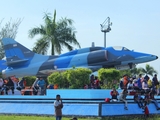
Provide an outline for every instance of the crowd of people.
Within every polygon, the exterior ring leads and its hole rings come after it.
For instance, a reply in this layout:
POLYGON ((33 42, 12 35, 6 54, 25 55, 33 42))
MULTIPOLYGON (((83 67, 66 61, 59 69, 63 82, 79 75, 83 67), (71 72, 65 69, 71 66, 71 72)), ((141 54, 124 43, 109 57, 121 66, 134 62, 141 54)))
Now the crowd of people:
POLYGON ((46 94, 45 90, 46 92, 46 84, 45 80, 41 77, 37 78, 34 82, 32 86, 28 87, 27 85, 26 87, 26 79, 24 78, 23 77, 20 81, 18 78, 14 77, 9 77, 4 79, 0 78, 0 94, 2 95, 6 94, 4 95, 8 95, 8 92, 11 91, 12 91, 12 95, 16 94, 15 93, 15 91, 19 91, 21 93, 19 94, 26 95, 44 95, 46 94))
POLYGON ((86 84, 84 87, 84 89, 101 89, 101 86, 102 82, 97 78, 99 77, 95 76, 92 74, 90 77, 90 84, 86 84))
POLYGON ((126 75, 125 74, 120 82, 120 89, 128 88, 126 89, 131 90, 141 91, 143 95, 145 92, 148 92, 152 90, 156 91, 154 93, 157 95, 159 95, 159 82, 157 76, 157 75, 156 73, 152 79, 149 79, 151 78, 147 75, 146 74, 143 78, 142 74, 139 74, 138 78, 134 77, 136 76, 130 78, 126 75))
POLYGON ((124 75, 121 81, 120 80, 119 88, 123 90, 122 91, 120 94, 117 89, 116 91, 115 85, 113 88, 111 92, 110 91, 111 98, 110 100, 114 102, 117 101, 122 101, 126 104, 124 104, 124 109, 128 110, 128 106, 126 97, 128 96, 126 95, 133 95, 133 99, 135 103, 136 102, 139 108, 143 110, 144 114, 145 113, 147 117, 149 113, 149 111, 147 105, 149 105, 151 101, 155 106, 157 110, 160 110, 160 108, 158 104, 158 102, 155 98, 155 95, 159 95, 159 83, 156 73, 152 79, 147 75, 146 74, 143 78, 142 74, 139 74, 138 78, 134 77, 129 78, 127 75, 124 75))

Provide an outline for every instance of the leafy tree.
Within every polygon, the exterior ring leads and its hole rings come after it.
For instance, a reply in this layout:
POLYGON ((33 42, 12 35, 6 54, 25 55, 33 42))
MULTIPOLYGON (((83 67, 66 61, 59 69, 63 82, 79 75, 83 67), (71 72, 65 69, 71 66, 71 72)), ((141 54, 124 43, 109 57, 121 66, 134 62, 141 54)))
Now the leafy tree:
POLYGON ((152 76, 154 73, 157 73, 156 69, 155 71, 154 68, 147 64, 146 64, 145 68, 140 67, 138 68, 136 67, 132 69, 128 70, 124 70, 120 71, 121 78, 124 74, 128 74, 126 75, 133 77, 134 76, 138 76, 140 74, 147 74, 152 76))
POLYGON ((157 74, 157 73, 156 69, 155 71, 153 67, 148 64, 146 64, 145 68, 140 68, 140 71, 145 74, 148 75, 154 76, 153 75, 153 74, 157 74))
POLYGON ((132 70, 129 69, 127 70, 122 70, 118 71, 120 72, 120 76, 122 79, 123 75, 128 74, 126 75, 131 76, 131 72, 130 71, 132 70))
POLYGON ((140 68, 136 68, 136 67, 130 70, 132 76, 139 76, 137 75, 142 74, 142 72, 140 68))
POLYGON ((65 18, 61 18, 57 23, 56 20, 56 11, 55 9, 53 19, 50 14, 45 13, 44 18, 43 16, 44 21, 44 25, 40 25, 39 27, 33 28, 29 30, 29 36, 30 38, 34 38, 36 35, 40 35, 40 37, 35 44, 35 46, 33 49, 33 51, 41 54, 47 54, 47 51, 51 44, 51 54, 54 55, 56 53, 60 54, 63 49, 63 46, 67 48, 69 51, 73 50, 73 46, 70 45, 72 44, 77 45, 79 48, 80 46, 77 40, 76 39, 75 33, 76 33, 75 29, 72 24, 73 24, 73 20, 65 18))
POLYGON ((103 85, 106 85, 106 88, 112 88, 112 86, 117 84, 118 81, 119 83, 120 74, 119 70, 113 69, 114 68, 108 69, 106 69, 102 68, 98 70, 98 77, 100 80, 101 81, 105 84, 103 85))
POLYGON ((18 31, 18 28, 22 20, 20 19, 15 20, 17 21, 13 21, 12 19, 8 22, 2 27, 1 26, 3 20, 1 20, 0 25, 0 59, 4 58, 4 51, 2 47, 2 43, 1 42, 2 38, 6 38, 4 37, 15 39, 16 36, 18 31))

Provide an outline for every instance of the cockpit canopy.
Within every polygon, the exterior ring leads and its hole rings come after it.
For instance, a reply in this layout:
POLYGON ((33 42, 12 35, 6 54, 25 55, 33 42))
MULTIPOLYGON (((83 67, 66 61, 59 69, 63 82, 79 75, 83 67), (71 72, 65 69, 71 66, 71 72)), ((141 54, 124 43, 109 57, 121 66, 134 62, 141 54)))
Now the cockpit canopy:
POLYGON ((131 51, 125 47, 119 46, 113 46, 113 49, 119 51, 131 51))

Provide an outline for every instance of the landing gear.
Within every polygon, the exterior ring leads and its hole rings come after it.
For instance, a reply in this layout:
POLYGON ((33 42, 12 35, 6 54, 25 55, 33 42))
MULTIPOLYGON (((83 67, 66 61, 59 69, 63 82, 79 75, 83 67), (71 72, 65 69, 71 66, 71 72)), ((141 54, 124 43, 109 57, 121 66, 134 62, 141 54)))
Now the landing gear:
POLYGON ((132 63, 128 63, 130 69, 136 68, 135 67, 136 65, 132 63))

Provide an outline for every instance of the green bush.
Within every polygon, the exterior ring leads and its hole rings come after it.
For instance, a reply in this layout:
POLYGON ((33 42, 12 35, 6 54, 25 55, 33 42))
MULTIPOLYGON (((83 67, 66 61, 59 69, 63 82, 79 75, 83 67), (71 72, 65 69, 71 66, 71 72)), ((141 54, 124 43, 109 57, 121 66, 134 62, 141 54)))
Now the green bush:
POLYGON ((68 88, 68 87, 72 89, 84 88, 82 87, 86 84, 89 84, 90 80, 89 82, 89 77, 92 72, 90 69, 82 68, 77 68, 73 69, 67 70, 63 72, 55 72, 50 75, 49 77, 48 75, 48 80, 50 84, 58 84, 59 88, 68 88))
POLYGON ((66 78, 65 80, 64 73, 65 72, 56 72, 52 73, 49 77, 48 75, 48 80, 49 84, 55 84, 53 85, 58 84, 58 87, 61 88, 65 88, 67 83, 68 83, 67 80, 66 78))
POLYGON ((36 76, 27 76, 29 77, 24 77, 26 80, 26 86, 32 86, 32 85, 36 79, 36 76))
POLYGON ((70 84, 70 88, 74 89, 83 88, 85 84, 89 84, 90 80, 89 81, 89 77, 92 72, 90 69, 84 68, 75 68, 77 69, 73 69, 66 71, 67 73, 67 78, 70 84))
POLYGON ((119 70, 113 69, 114 68, 109 69, 106 69, 102 68, 98 70, 98 77, 100 80, 101 81, 104 83, 103 86, 103 88, 110 88, 108 89, 112 88, 112 86, 117 84, 118 81, 119 83, 120 74, 119 70))

